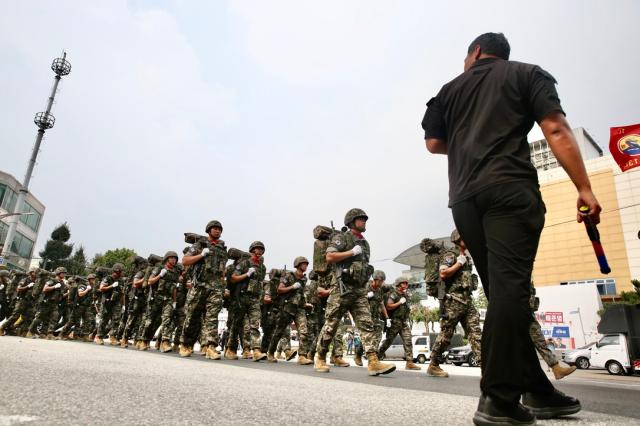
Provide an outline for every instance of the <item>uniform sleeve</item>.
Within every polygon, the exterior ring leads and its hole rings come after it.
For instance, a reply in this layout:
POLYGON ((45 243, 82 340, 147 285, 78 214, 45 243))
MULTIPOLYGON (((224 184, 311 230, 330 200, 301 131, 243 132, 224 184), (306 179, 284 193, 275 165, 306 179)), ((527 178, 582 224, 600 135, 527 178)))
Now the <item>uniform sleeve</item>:
POLYGON ((338 234, 338 235, 333 236, 329 245, 326 251, 327 253, 336 252, 341 252, 345 250, 346 244, 344 237, 342 235, 338 234))
POLYGON ((243 261, 239 261, 234 269, 234 275, 242 275, 246 273, 248 271, 249 267, 249 262, 246 260, 241 260, 243 261))
POLYGON ((186 255, 190 256, 194 256, 198 254, 202 251, 202 248, 199 243, 195 243, 188 248, 187 253, 186 255))
POLYGON ((425 132, 425 139, 432 138, 447 141, 446 127, 444 117, 444 109, 440 95, 430 99, 427 104, 427 108, 422 121, 422 127, 425 132))
POLYGON ((530 110, 537 122, 539 122, 552 112, 559 111, 565 114, 561 106, 557 91, 555 86, 557 82, 551 74, 536 65, 530 71, 528 77, 528 86, 529 90, 528 97, 530 110))
POLYGON ((135 274, 134 279, 138 280, 144 277, 144 272, 142 271, 140 271, 135 274))

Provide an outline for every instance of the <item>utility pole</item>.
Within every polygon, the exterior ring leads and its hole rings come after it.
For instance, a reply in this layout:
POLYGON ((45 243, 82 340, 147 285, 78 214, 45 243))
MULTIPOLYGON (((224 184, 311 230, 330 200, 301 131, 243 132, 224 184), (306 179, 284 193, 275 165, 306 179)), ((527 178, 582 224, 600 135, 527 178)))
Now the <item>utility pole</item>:
POLYGON ((14 208, 12 220, 10 222, 3 249, 7 252, 11 250, 11 245, 14 238, 18 221, 23 209, 24 201, 27 193, 39 150, 45 131, 52 128, 55 123, 55 118, 51 113, 52 108, 59 83, 62 77, 68 75, 71 71, 71 65, 66 59, 66 52, 64 52, 62 57, 54 59, 52 63, 51 68, 55 74, 53 87, 48 102, 46 110, 35 115, 34 122, 38 128, 37 134, 31 157, 29 161, 27 170, 14 208))

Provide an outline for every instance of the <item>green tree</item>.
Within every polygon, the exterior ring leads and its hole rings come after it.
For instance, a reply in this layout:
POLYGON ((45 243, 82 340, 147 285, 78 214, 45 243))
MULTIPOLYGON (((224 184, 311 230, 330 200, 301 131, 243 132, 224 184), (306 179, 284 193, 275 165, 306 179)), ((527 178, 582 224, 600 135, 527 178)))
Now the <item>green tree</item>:
POLYGON ((54 229, 49 240, 45 244, 45 248, 39 254, 42 259, 40 266, 45 269, 52 270, 60 266, 67 266, 67 261, 73 250, 73 244, 69 243, 68 242, 71 236, 70 229, 66 222, 65 222, 54 229))
POLYGON ((108 250, 103 254, 99 253, 95 255, 91 263, 90 269, 96 270, 94 268, 101 266, 110 268, 116 263, 122 263, 125 267, 126 272, 132 270, 132 263, 136 255, 134 250, 126 248, 119 248, 117 249, 108 250))
POLYGON ((640 304, 640 280, 634 279, 630 281, 633 286, 634 290, 629 292, 624 291, 620 293, 620 301, 608 302, 603 305, 603 309, 598 311, 598 315, 602 316, 605 310, 609 307, 613 305, 622 304, 635 305, 640 304))
POLYGON ((439 323, 440 319, 440 312, 439 308, 435 308, 437 309, 430 309, 428 313, 428 317, 427 319, 428 323, 430 323, 432 332, 436 332, 434 327, 435 323, 439 323))
POLYGON ((86 275, 87 261, 83 246, 78 246, 73 255, 67 262, 67 269, 69 274, 78 275, 86 275))
POLYGON ((486 309, 488 306, 488 300, 484 292, 483 288, 479 285, 478 291, 476 297, 474 297, 473 302, 474 305, 477 310, 482 309, 486 309))

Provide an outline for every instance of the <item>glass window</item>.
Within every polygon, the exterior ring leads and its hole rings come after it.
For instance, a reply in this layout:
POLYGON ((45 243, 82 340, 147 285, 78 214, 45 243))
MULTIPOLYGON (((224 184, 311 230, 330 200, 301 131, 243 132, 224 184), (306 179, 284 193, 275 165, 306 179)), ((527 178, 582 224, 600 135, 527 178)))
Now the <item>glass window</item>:
POLYGON ((619 345, 619 336, 617 335, 611 335, 603 337, 600 341, 599 344, 600 347, 610 345, 619 345))
POLYGON ((6 185, 2 184, 0 184, 0 205, 1 205, 7 188, 6 185))
POLYGON ((615 283, 606 283, 605 286, 605 290, 606 294, 611 295, 615 295, 616 293, 616 287, 615 283))
POLYGON ((39 226, 41 219, 41 215, 30 204, 25 201, 22 209, 24 213, 33 213, 29 215, 24 215, 20 216, 20 221, 36 232, 38 231, 39 226))
POLYGON ((31 258, 32 250, 34 245, 33 241, 32 241, 17 231, 11 245, 11 251, 22 257, 27 258, 31 258))
POLYGON ((421 337, 421 338, 416 339, 416 345, 426 345, 426 339, 425 337, 421 337))
POLYGON ((6 238, 6 236, 8 232, 8 225, 3 222, 0 222, 0 244, 3 244, 6 238))
POLYGON ((7 187, 5 187, 5 192, 3 197, 1 206, 7 211, 9 212, 13 212, 14 210, 18 195, 11 189, 7 187))

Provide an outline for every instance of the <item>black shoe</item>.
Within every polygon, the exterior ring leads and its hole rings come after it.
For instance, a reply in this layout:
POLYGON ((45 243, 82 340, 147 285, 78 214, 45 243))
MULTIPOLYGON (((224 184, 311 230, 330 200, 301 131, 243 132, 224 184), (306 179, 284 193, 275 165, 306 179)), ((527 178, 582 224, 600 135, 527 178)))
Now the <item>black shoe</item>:
POLYGON ((581 405, 578 399, 566 395, 555 388, 551 394, 539 394, 527 393, 523 395, 522 402, 537 418, 545 419, 578 413, 581 409, 581 405))
POLYGON ((482 395, 479 402, 477 411, 475 413, 473 419, 474 424, 479 426, 492 425, 525 425, 527 426, 536 424, 536 417, 520 403, 514 404, 507 404, 493 399, 489 396, 482 395))

